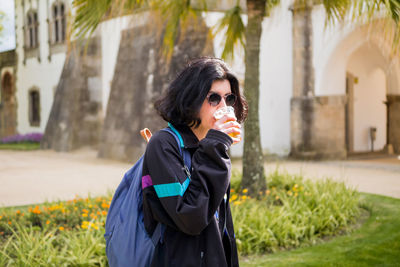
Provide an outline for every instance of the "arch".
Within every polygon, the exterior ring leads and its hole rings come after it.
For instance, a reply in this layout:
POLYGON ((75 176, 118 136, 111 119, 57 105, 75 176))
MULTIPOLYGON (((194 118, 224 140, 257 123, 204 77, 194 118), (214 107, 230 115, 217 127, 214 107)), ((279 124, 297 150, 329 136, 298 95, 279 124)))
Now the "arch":
POLYGON ((346 95, 346 72, 349 59, 352 54, 361 47, 367 45, 373 47, 380 53, 381 61, 381 67, 387 75, 387 79, 388 93, 393 94, 400 94, 400 65, 399 58, 396 58, 391 55, 392 45, 382 37, 381 29, 378 30, 379 26, 382 26, 379 20, 376 20, 376 24, 375 29, 369 25, 353 26, 334 31, 327 42, 322 52, 317 57, 319 61, 316 65, 316 72, 315 91, 316 95, 346 95))
POLYGON ((11 72, 6 71, 2 77, 1 86, 1 91, 2 101, 9 101, 12 99, 13 93, 13 78, 12 74, 9 73, 11 72))

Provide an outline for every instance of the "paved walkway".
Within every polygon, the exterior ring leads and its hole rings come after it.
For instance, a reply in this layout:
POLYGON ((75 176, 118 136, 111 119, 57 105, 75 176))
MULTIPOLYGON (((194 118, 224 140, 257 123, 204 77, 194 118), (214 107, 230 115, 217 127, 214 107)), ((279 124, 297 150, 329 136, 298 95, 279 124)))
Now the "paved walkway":
MULTIPOLYGON (((73 199, 77 195, 86 197, 89 193, 93 196, 105 194, 109 190, 114 190, 118 185, 124 173, 130 168, 131 164, 96 158, 96 152, 91 150, 82 150, 71 153, 58 153, 51 151, 32 151, 24 152, 0 150, 0 206, 6 206, 23 205, 48 201, 73 199)), ((361 191, 385 195, 400 198, 400 161, 396 158, 384 158, 386 159, 347 161, 309 162, 292 161, 270 162, 265 165, 267 172, 274 171, 277 167, 290 173, 302 173, 306 178, 321 179, 329 177, 336 180, 345 181, 349 186, 357 188, 361 191)), ((241 168, 241 162, 234 162, 234 168, 241 168)))

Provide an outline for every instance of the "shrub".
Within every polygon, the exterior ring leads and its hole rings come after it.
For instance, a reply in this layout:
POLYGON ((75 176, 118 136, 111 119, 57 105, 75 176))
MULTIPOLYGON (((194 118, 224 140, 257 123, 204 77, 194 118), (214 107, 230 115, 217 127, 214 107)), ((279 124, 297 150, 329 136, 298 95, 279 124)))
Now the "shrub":
MULTIPOLYGON (((254 199, 247 195, 247 189, 240 190, 240 172, 234 172, 233 176, 230 199, 238 248, 240 253, 244 255, 278 251, 313 244, 325 237, 334 235, 347 230, 349 225, 354 222, 359 214, 359 196, 356 191, 346 188, 343 183, 337 183, 330 180, 319 181, 314 183, 299 176, 293 176, 275 171, 266 178, 270 189, 260 193, 260 199, 254 199)), ((111 199, 110 195, 106 197, 88 198, 76 198, 70 201, 44 204, 29 207, 15 208, 4 208, 0 210, 0 266, 14 265, 19 266, 31 265, 78 266, 106 266, 107 262, 105 254, 104 225, 111 199)))
POLYGON ((354 223, 360 214, 359 205, 359 194, 354 190, 346 188, 344 184, 327 179, 323 181, 312 182, 304 179, 300 176, 294 176, 276 171, 267 177, 268 189, 260 194, 260 200, 253 199, 246 194, 247 190, 238 191, 240 187, 239 179, 234 179, 231 192, 231 204, 238 249, 243 255, 289 249, 301 246, 313 244, 325 237, 334 235, 347 230, 349 224, 354 223))

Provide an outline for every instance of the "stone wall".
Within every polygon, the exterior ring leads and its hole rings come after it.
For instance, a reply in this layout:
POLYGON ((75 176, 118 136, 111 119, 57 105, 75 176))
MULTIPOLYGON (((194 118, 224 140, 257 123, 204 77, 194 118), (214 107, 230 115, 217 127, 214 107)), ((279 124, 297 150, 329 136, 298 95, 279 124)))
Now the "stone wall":
POLYGON ((311 159, 320 159, 337 158, 341 159, 346 157, 345 138, 345 96, 320 96, 316 97, 292 98, 291 103, 291 149, 292 147, 291 156, 296 158, 311 159))
POLYGON ((389 106, 389 130, 388 139, 389 137, 388 143, 392 144, 394 152, 399 154, 400 152, 400 95, 389 95, 388 94, 387 99, 389 106))
POLYGON ((53 149, 57 151, 70 151, 85 146, 97 147, 99 140, 102 125, 101 82, 101 42, 100 38, 92 38, 86 48, 85 44, 74 44, 74 49, 70 51, 65 62, 59 83, 57 87, 52 107, 42 142, 41 147, 45 149, 53 149))
POLYGON ((0 75, 0 92, 1 96, 0 105, 0 138, 9 136, 14 135, 18 132, 16 131, 17 125, 17 100, 15 96, 16 89, 15 84, 15 76, 16 56, 15 50, 0 53, 0 75), (13 71, 9 72, 11 76, 11 90, 10 95, 6 96, 4 95, 3 80, 5 73, 2 73, 2 70, 6 67, 11 67, 13 71))
POLYGON ((168 125, 156 113, 153 107, 154 102, 189 59, 205 55, 213 55, 212 45, 208 39, 208 30, 203 21, 198 20, 193 22, 185 32, 176 43, 171 60, 167 60, 161 54, 162 35, 158 34, 158 30, 149 26, 137 27, 123 31, 113 80, 102 133, 98 157, 117 159, 132 162, 136 161, 144 152, 146 144, 138 132, 146 127, 154 132, 168 125))

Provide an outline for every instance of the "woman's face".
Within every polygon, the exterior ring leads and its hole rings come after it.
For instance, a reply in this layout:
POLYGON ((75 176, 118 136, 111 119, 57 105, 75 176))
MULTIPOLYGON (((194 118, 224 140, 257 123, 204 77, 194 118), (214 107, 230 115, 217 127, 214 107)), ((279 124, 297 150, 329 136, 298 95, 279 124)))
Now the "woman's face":
POLYGON ((213 128, 214 124, 216 120, 213 115, 216 110, 222 107, 226 106, 225 100, 225 96, 231 94, 231 88, 229 80, 217 80, 213 82, 209 92, 206 98, 203 103, 199 113, 199 118, 201 119, 201 123, 199 127, 202 130, 207 131, 213 128), (222 98, 220 102, 217 106, 212 106, 208 101, 208 96, 213 93, 218 93, 222 98))

